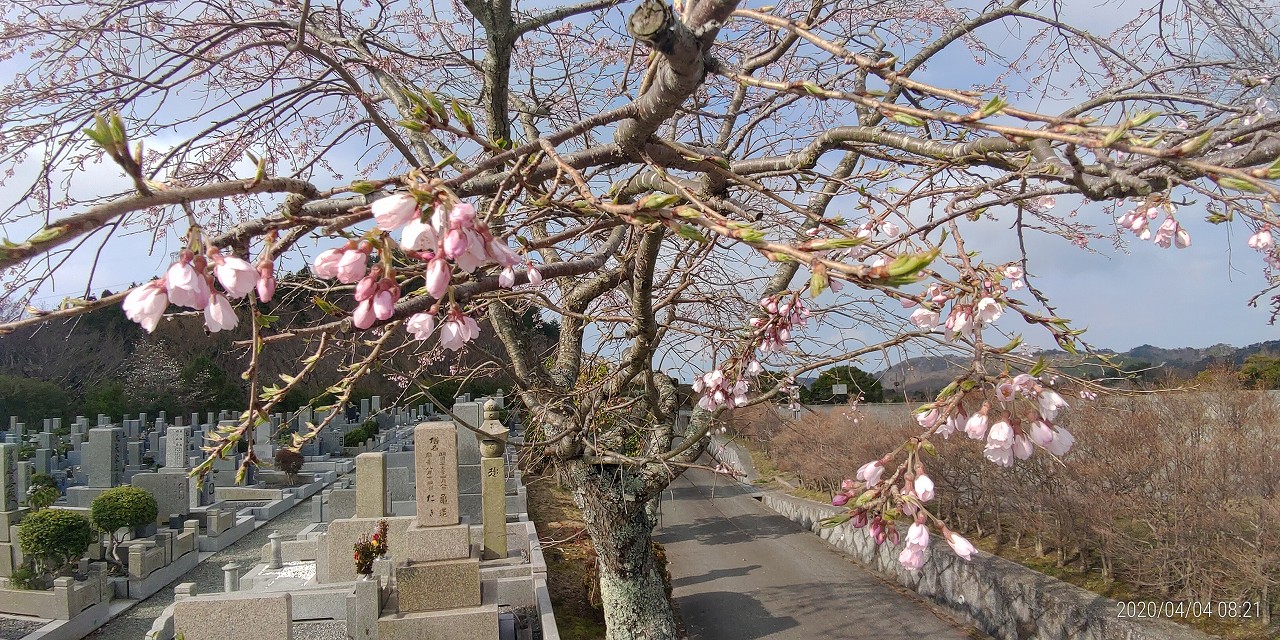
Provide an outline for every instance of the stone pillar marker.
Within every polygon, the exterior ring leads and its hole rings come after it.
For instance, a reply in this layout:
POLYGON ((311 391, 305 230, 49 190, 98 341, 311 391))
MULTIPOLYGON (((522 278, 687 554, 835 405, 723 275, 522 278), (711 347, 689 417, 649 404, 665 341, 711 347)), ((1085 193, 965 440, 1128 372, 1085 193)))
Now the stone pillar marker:
POLYGON ((417 512, 416 517, 420 526, 457 525, 460 521, 457 505, 458 491, 456 432, 454 426, 448 422, 430 422, 415 426, 415 460, 417 512))
POLYGON ((379 452, 371 452, 357 455, 355 460, 356 472, 356 518, 381 518, 386 516, 386 496, 387 492, 385 456, 379 452))
POLYGON ((282 540, 285 536, 276 530, 268 536, 270 543, 270 551, 271 555, 267 569, 279 569, 283 567, 282 554, 282 540))
POLYGON ((234 563, 229 563, 221 567, 224 572, 224 592, 230 592, 239 591, 240 585, 239 565, 234 563))
POLYGON ((479 446, 481 456, 482 490, 483 559, 499 559, 507 557, 505 478, 504 456, 507 434, 507 430, 498 419, 498 404, 490 399, 484 406, 484 419, 481 428, 484 433, 479 446))

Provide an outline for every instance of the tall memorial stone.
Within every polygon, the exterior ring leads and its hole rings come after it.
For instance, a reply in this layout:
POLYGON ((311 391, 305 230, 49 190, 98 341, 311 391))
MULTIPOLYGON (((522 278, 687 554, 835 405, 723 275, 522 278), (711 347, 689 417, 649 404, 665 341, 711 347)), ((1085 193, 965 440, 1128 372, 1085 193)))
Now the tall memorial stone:
POLYGON ((0 577, 9 577, 15 567, 15 561, 19 556, 17 540, 10 537, 11 525, 17 524, 21 519, 24 512, 19 506, 18 445, 5 443, 0 445, 0 577))
POLYGON ((416 514, 419 526, 455 525, 460 522, 457 504, 458 494, 458 465, 455 430, 451 423, 443 422, 419 424, 415 429, 415 465, 417 509, 416 514))
POLYGON ((123 481, 126 454, 124 433, 123 429, 112 427, 100 427, 89 430, 89 441, 86 448, 86 466, 89 466, 89 486, 96 488, 110 488, 120 485, 123 481))
POLYGON ((381 518, 387 515, 387 473, 385 456, 381 453, 371 452, 358 455, 355 460, 356 478, 356 500, 355 517, 360 518, 381 518))
POLYGON ((18 492, 18 445, 7 444, 0 444, 0 512, 10 512, 19 509, 18 492))
POLYGON ((167 428, 166 438, 165 466, 174 469, 188 469, 190 455, 192 431, 190 427, 175 426, 167 428))

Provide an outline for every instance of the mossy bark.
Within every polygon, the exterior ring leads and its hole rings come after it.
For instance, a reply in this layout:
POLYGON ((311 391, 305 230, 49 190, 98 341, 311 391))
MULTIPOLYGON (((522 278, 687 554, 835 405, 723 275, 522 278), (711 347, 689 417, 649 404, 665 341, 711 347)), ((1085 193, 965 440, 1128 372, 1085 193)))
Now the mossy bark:
POLYGON ((654 511, 646 508, 646 501, 637 498, 642 481, 630 470, 610 465, 574 464, 574 495, 593 541, 599 559, 600 593, 607 627, 606 640, 676 640, 676 632, 673 614, 659 567, 654 556, 652 534, 656 521, 654 511))

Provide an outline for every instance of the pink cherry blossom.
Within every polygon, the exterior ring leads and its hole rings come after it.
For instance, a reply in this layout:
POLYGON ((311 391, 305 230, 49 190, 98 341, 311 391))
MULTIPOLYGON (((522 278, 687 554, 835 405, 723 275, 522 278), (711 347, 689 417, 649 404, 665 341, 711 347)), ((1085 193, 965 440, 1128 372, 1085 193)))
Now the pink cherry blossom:
POLYGON ((1002 419, 991 425, 990 430, 987 436, 987 443, 992 446, 996 446, 1006 448, 1012 446, 1014 435, 1013 429, 1007 421, 1002 419))
POLYGON ((367 261, 368 253, 358 249, 345 251, 335 267, 336 277, 339 282, 346 284, 354 284, 366 275, 368 268, 367 261))
POLYGON ((894 222, 886 221, 880 225, 880 231, 886 236, 890 238, 896 238, 900 233, 900 228, 894 222))
POLYGON ((995 299, 988 297, 984 297, 978 302, 976 308, 977 319, 984 323, 992 323, 999 319, 1003 313, 1003 308, 995 299))
POLYGON ((1016 392, 1015 386, 1009 382, 1002 382, 996 386, 996 395, 997 399, 1003 402, 1007 402, 1014 399, 1016 392))
POLYGON ((446 260, 441 257, 437 257, 430 262, 427 268, 425 278, 428 292, 433 298, 442 299, 450 283, 451 270, 446 260))
POLYGON ((966 335, 971 332, 973 318, 971 309, 966 307, 954 307, 945 324, 946 330, 946 339, 949 340, 953 339, 955 335, 966 335))
POLYGON ((1180 227, 1177 221, 1172 217, 1166 217, 1158 229, 1155 235, 1154 242, 1162 248, 1169 248, 1180 227))
POLYGON ((1047 447, 1053 441, 1054 437, 1053 430, 1048 427, 1044 422, 1037 420, 1032 423, 1029 432, 1029 437, 1034 443, 1042 447, 1047 447))
POLYGON ((921 501, 926 502, 932 500, 935 495, 935 485, 929 476, 922 474, 917 476, 913 483, 913 489, 921 501))
POLYGON ((956 555, 966 560, 971 560, 977 549, 964 537, 944 528, 943 536, 956 555))
POLYGON ((1007 278, 1013 280, 1017 280, 1023 278, 1025 274, 1021 266, 1015 265, 1008 265, 1003 271, 1003 275, 1007 278))
POLYGON ((511 268, 519 263, 519 256, 514 252, 502 241, 496 238, 492 238, 489 242, 487 246, 489 256, 495 262, 505 268, 511 268))
POLYGON ((1029 459, 1033 452, 1033 446, 1031 441, 1027 436, 1019 434, 1014 437, 1012 448, 1012 452, 1017 459, 1024 460, 1029 459))
POLYGON ((900 564, 905 568, 912 571, 918 570, 922 567, 924 562, 923 549, 909 545, 904 547, 898 558, 900 564))
POLYGON ((456 310, 449 314, 448 318, 441 328, 439 342, 442 347, 455 351, 461 348, 467 343, 478 337, 480 330, 476 320, 456 310))
POLYGON ((850 498, 848 495, 841 493, 834 495, 831 502, 833 506, 838 506, 836 507, 844 506, 848 502, 850 498))
POLYGON ((1248 240, 1248 246, 1256 250, 1265 251, 1271 249, 1274 245, 1274 239, 1268 227, 1264 227, 1253 235, 1248 240))
POLYGON ((391 290, 383 289, 374 296, 372 300, 372 305, 374 314, 378 320, 388 320, 393 316, 394 312, 395 297, 391 290))
POLYGON ((868 489, 879 483, 881 477, 885 469, 879 459, 862 465, 856 473, 856 479, 866 483, 868 489))
POLYGON ((1052 454, 1060 457, 1065 455, 1069 452, 1073 445, 1075 440, 1074 436, 1064 428, 1059 427, 1055 429, 1053 441, 1045 448, 1052 454))
POLYGON ((984 403, 979 411, 971 416, 966 423, 965 428, 966 434, 972 439, 979 440, 984 438, 987 430, 988 422, 988 413, 990 405, 988 403, 984 403))
POLYGON ((506 267, 501 270, 498 281, 501 288, 513 288, 515 281, 515 270, 511 267, 506 267))
POLYGON ((924 307, 921 307, 913 312, 910 317, 910 321, 921 330, 927 331, 931 331, 937 327, 940 323, 940 316, 938 312, 930 310, 924 307))
POLYGON ((405 325, 407 331, 411 334, 418 340, 426 340, 434 331, 436 322, 434 316, 429 313, 417 313, 410 317, 405 325))
POLYGON ((354 299, 359 303, 372 298, 377 289, 378 279, 377 274, 370 274, 360 280, 355 289, 354 294, 354 299))
POLYGON ((448 219, 450 224, 462 227, 471 226, 475 225, 476 221, 475 209, 471 204, 464 202, 459 202, 453 206, 449 213, 448 219))
POLYGON ((270 302, 274 295, 277 285, 277 281, 274 275, 274 262, 267 261, 259 264, 257 268, 258 276, 256 287, 258 298, 262 303, 270 302))
POLYGON ((436 231, 432 226, 416 219, 409 222, 402 230, 400 243, 406 250, 417 251, 436 249, 438 244, 436 231))
POLYGON ((916 413, 916 420, 921 427, 925 429, 930 429, 936 424, 940 416, 938 409, 934 408, 927 412, 916 413))
POLYGON ((927 526, 920 522, 915 522, 909 527, 906 539, 906 545, 909 547, 915 547, 923 549, 928 547, 930 539, 930 535, 927 526))
POLYGON ((134 288, 125 298, 122 306, 127 318, 141 325, 143 329, 149 333, 153 332, 168 305, 168 298, 163 279, 156 279, 144 285, 134 288))
POLYGON ((1039 394, 1038 401, 1040 412, 1045 418, 1051 421, 1055 419, 1060 410, 1067 407, 1068 405, 1064 398, 1054 390, 1046 389, 1039 394))
POLYGON ((1056 198, 1052 195, 1045 195, 1035 199, 1035 205, 1040 208, 1046 210, 1053 209, 1056 205, 1056 198))
POLYGON ((362 329, 368 329, 374 324, 376 317, 372 299, 365 299, 359 303, 352 316, 352 323, 355 328, 362 329))
POLYGON ((226 256, 216 253, 209 256, 214 264, 214 274, 230 298, 238 298, 246 296, 255 289, 259 271, 250 263, 240 258, 231 256, 226 256))
POLYGON ((238 319, 227 297, 220 293, 211 293, 210 299, 204 310, 205 324, 210 333, 234 329, 238 324, 238 319))
POLYGON ((463 230, 457 228, 453 228, 448 231, 441 245, 446 258, 452 259, 456 259, 468 250, 469 242, 467 237, 463 230))
POLYGON ((376 221, 377 228, 386 231, 392 231, 405 225, 414 220, 419 219, 420 215, 416 200, 412 195, 401 192, 377 200, 370 206, 376 221))
POLYGON ((206 308, 211 294, 205 274, 197 269, 191 262, 181 260, 171 265, 166 274, 165 280, 169 301, 176 305, 199 310, 206 308))
POLYGON ((344 255, 345 249, 333 248, 320 253, 313 261, 311 268, 314 275, 321 278, 333 278, 337 276, 337 265, 344 255))
POLYGON ((984 449, 984 456, 990 461, 1000 466, 1007 468, 1012 467, 1014 462, 1012 447, 994 447, 989 444, 984 449))
POLYGON ((530 265, 527 271, 527 277, 530 284, 536 287, 540 285, 543 281, 543 276, 539 270, 534 266, 530 265))
MULTIPOLYGON (((945 439, 949 439, 950 436, 958 430, 959 426, 958 416, 953 414, 948 416, 946 420, 936 429, 935 433, 942 436, 945 439)), ((963 419, 963 417, 959 415, 959 419, 963 419)))

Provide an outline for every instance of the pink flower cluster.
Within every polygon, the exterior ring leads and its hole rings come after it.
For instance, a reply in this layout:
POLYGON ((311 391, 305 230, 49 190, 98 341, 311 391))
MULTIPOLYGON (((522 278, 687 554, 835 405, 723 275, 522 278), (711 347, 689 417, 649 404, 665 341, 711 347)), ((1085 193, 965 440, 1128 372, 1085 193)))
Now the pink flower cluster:
POLYGON ((731 382, 721 369, 717 368, 695 379, 693 383, 693 388, 695 392, 704 394, 697 405, 706 411, 713 411, 722 406, 730 409, 747 404, 748 382, 741 378, 735 382, 731 382))
MULTIPOLYGON (((970 337, 985 324, 995 323, 1003 314, 1004 308, 996 298, 1004 292, 1004 287, 989 278, 984 284, 985 295, 953 301, 951 312, 944 322, 941 318, 941 309, 955 297, 941 285, 935 283, 926 290, 923 303, 911 298, 904 298, 901 303, 906 309, 921 304, 910 316, 910 322, 921 330, 932 331, 940 326, 944 326, 947 340, 953 340, 957 335, 970 337)), ((1012 288, 1021 288, 1021 269, 1011 267, 1005 270, 1006 276, 1013 280, 1012 288)))
POLYGON ((794 297, 791 302, 781 301, 779 296, 771 296, 760 299, 760 305, 765 314, 751 319, 751 326, 761 332, 760 351, 764 353, 779 352, 784 351, 787 343, 791 341, 795 328, 805 326, 810 313, 798 296, 794 297))
MULTIPOLYGON (((422 212, 416 198, 406 193, 398 193, 376 201, 371 207, 379 228, 387 232, 402 228, 400 243, 406 251, 413 252, 428 262, 427 275, 427 290, 434 298, 441 299, 450 284, 452 268, 450 261, 465 273, 471 273, 485 264, 494 263, 503 268, 498 281, 502 287, 513 287, 516 280, 515 266, 521 263, 519 256, 502 241, 494 237, 485 223, 477 218, 474 206, 460 201, 448 209, 437 204, 429 221, 422 221, 422 212)), ((536 286, 542 279, 541 274, 530 264, 527 275, 530 282, 536 286)))
POLYGON ((1129 230, 1138 236, 1140 240, 1151 240, 1160 247, 1167 248, 1174 246, 1180 249, 1191 246, 1191 240, 1188 232, 1182 228, 1174 217, 1176 210, 1172 204, 1165 203, 1166 216, 1163 222, 1158 226, 1153 235, 1151 224, 1161 213, 1160 207, 1153 206, 1131 210, 1127 212, 1116 221, 1118 225, 1129 230))
MULTIPOLYGON (((517 278, 515 267, 521 263, 519 256, 502 241, 494 237, 486 224, 478 218, 472 205, 461 201, 447 208, 437 203, 428 221, 423 219, 423 211, 416 196, 404 191, 377 200, 370 206, 377 228, 385 232, 401 231, 399 244, 408 255, 427 263, 424 276, 427 294, 441 301, 449 290, 454 266, 468 274, 489 263, 500 266, 499 285, 508 288, 515 285, 517 278)), ((334 278, 345 284, 357 283, 355 298, 358 304, 353 314, 353 326, 366 330, 379 320, 387 320, 394 316, 394 306, 401 296, 400 287, 391 273, 384 273, 376 265, 371 273, 367 265, 376 245, 368 240, 350 240, 343 247, 328 249, 316 257, 312 264, 312 272, 319 278, 334 278)), ((477 321, 454 306, 441 326, 440 343, 448 349, 457 350, 478 336, 480 330, 477 321)), ((417 339, 425 340, 436 330, 437 305, 429 311, 413 315, 406 321, 406 330, 417 339)), ((542 274, 530 263, 526 271, 527 281, 536 286, 542 282, 542 274)))
POLYGON ((205 255, 198 255, 188 249, 182 249, 178 259, 167 270, 165 276, 133 289, 126 297, 122 306, 127 318, 139 324, 148 332, 153 332, 170 303, 204 312, 205 324, 210 332, 234 329, 239 322, 228 298, 242 298, 256 289, 259 299, 264 302, 269 302, 276 288, 273 263, 264 259, 256 266, 240 258, 225 255, 211 246, 205 255), (215 281, 222 286, 222 292, 215 289, 215 281))
POLYGON ((1280 257, 1278 257, 1275 250, 1276 244, 1269 225, 1264 224, 1258 231, 1251 235, 1247 242, 1249 247, 1262 253, 1264 260, 1270 269, 1280 269, 1280 257))
POLYGON ((979 410, 967 419, 964 430, 971 439, 986 441, 984 454, 987 459, 1003 467, 1012 467, 1015 459, 1029 459, 1037 445, 1056 456, 1064 456, 1074 444, 1074 436, 1067 430, 1052 424, 1060 410, 1069 405, 1059 393, 1045 386, 1029 374, 1021 374, 996 386, 996 398, 1002 403, 1013 403, 1019 396, 1034 401, 1037 408, 1028 413, 1025 420, 1020 420, 1005 412, 993 423, 989 423, 991 404, 986 401, 979 410))
POLYGON ((381 265, 375 265, 370 274, 360 279, 355 289, 355 299, 359 303, 353 315, 353 325, 360 329, 367 329, 372 326, 375 320, 387 320, 393 316, 395 303, 400 299, 400 288, 393 277, 383 276, 381 265))
MULTIPOLYGON (((927 502, 933 499, 935 494, 933 481, 923 472, 923 468, 918 466, 916 475, 908 477, 902 491, 902 495, 911 499, 902 502, 902 513, 915 516, 913 524, 909 527, 904 546, 898 558, 900 563, 909 570, 918 570, 923 564, 925 550, 929 547, 930 535, 926 525, 927 514, 918 508, 914 501, 927 502)), ((863 482, 867 488, 878 486, 887 458, 870 462, 862 466, 857 473, 857 481, 846 479, 842 482, 841 489, 832 499, 833 506, 844 506, 862 490, 863 482)), ((859 507, 850 512, 850 524, 857 529, 870 524, 869 533, 877 545, 889 542, 896 545, 899 541, 898 531, 890 519, 886 519, 883 514, 877 513, 870 517, 866 509, 859 507)), ((955 553, 966 560, 971 560, 976 548, 967 540, 943 526, 943 536, 955 553)))

